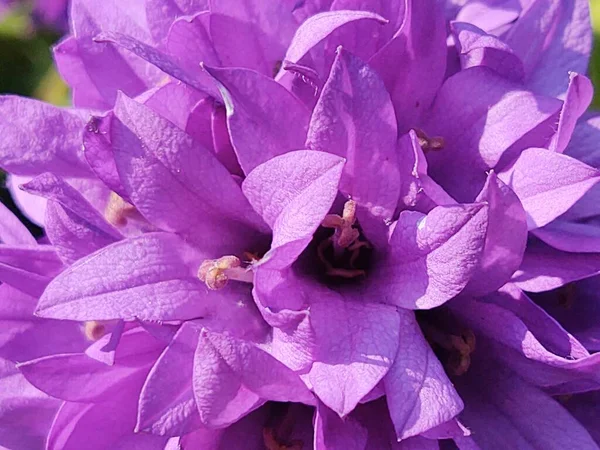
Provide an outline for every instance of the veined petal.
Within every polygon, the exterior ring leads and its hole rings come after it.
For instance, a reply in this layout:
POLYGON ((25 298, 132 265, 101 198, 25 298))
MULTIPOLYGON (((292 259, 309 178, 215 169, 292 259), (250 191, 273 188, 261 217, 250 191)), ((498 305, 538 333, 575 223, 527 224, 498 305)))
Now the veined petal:
POLYGON ((465 292, 475 296, 481 296, 496 290, 505 284, 519 267, 522 261, 527 241, 527 218, 526 213, 516 194, 498 178, 494 172, 490 172, 484 188, 475 200, 479 202, 486 202, 489 206, 489 220, 483 252, 477 274, 473 278, 466 287, 465 292))
MULTIPOLYGON (((392 306, 369 302, 365 302, 363 296, 359 299, 347 294, 345 298, 331 292, 328 296, 322 295, 313 299, 310 310, 310 319, 315 335, 315 360, 308 375, 312 388, 321 401, 341 417, 347 416, 366 395, 381 381, 391 368, 397 351, 400 322, 398 314, 392 306)), ((371 297, 371 301, 377 300, 377 296, 371 297)))
POLYGON ((427 216, 420 213, 404 211, 396 223, 390 239, 390 250, 387 257, 375 267, 366 289, 376 291, 380 296, 380 301, 410 309, 430 309, 442 304, 461 292, 476 273, 483 253, 489 220, 488 215, 489 206, 484 204, 477 204, 435 207, 427 216))
POLYGON ((483 185, 490 168, 502 169, 502 165, 509 163, 525 149, 533 146, 546 147, 555 132, 550 124, 557 120, 562 103, 554 98, 537 96, 506 80, 487 67, 472 67, 449 78, 441 88, 431 109, 419 127, 430 136, 441 136, 445 142, 442 150, 428 152, 429 174, 451 195, 459 201, 466 202, 473 200, 483 185), (519 117, 518 121, 506 117, 519 117))
POLYGON ((153 113, 150 109, 124 96, 120 96, 115 109, 116 119, 111 129, 111 140, 118 172, 131 200, 142 215, 155 225, 166 230, 180 233, 202 243, 204 250, 214 249, 214 258, 229 252, 238 253, 245 251, 259 232, 267 229, 245 198, 239 186, 229 173, 213 155, 183 131, 165 119, 153 113))
POLYGON ((310 242, 314 233, 329 211, 338 192, 338 186, 343 169, 345 160, 337 156, 323 152, 303 150, 288 153, 272 159, 254 169, 244 181, 242 186, 244 193, 253 207, 273 230, 273 239, 270 252, 263 259, 271 269, 283 269, 291 264, 310 242))
POLYGON ((522 152, 518 159, 497 176, 516 193, 524 208, 527 213, 528 226, 530 230, 546 225, 565 212, 590 189, 600 181, 600 172, 595 169, 568 156, 545 149, 531 148, 522 152))
POLYGON ((38 316, 76 320, 99 320, 122 319, 131 320, 137 318, 141 320, 182 320, 200 317, 215 305, 210 299, 217 301, 230 291, 210 291, 197 277, 197 270, 204 257, 175 235, 164 233, 149 233, 138 237, 121 241, 104 248, 74 264, 54 279, 41 297, 37 311, 38 316))
POLYGON ((244 173, 248 174, 259 165, 274 157, 293 150, 303 149, 309 120, 309 111, 295 96, 273 80, 257 72, 246 69, 229 68, 223 69, 205 67, 205 69, 216 81, 227 112, 227 119, 232 143, 244 173))
POLYGON ((194 359, 194 355, 199 339, 200 327, 191 322, 185 322, 180 328, 174 338, 155 363, 145 382, 140 395, 138 414, 138 421, 136 429, 166 436, 177 436, 185 434, 199 427, 200 423, 192 386, 194 359))
POLYGON ((398 440, 401 440, 421 434, 456 417, 463 410, 463 403, 444 371, 444 369, 423 336, 415 317, 412 311, 400 310, 399 314, 400 318, 400 331, 398 352, 393 365, 384 379, 384 384, 388 407, 398 440))
POLYGON ((204 329, 201 333, 194 359, 194 371, 193 386, 202 424, 219 427, 233 423, 268 400, 313 403, 313 398, 299 376, 268 354, 251 343, 234 339, 224 334, 214 333, 204 329))
POLYGON ((373 242, 381 234, 379 241, 386 241, 387 227, 383 224, 392 219, 398 202, 401 180, 396 154, 397 127, 393 106, 384 85, 378 76, 371 68, 348 52, 340 48, 332 68, 330 76, 324 87, 313 113, 309 129, 306 147, 335 154, 346 159, 340 185, 340 191, 359 205, 358 219, 367 237, 373 242))
POLYGON ((63 109, 31 99, 12 96, 2 96, 0 100, 0 133, 3 137, 0 143, 0 167, 13 174, 34 176, 49 171, 59 175, 84 177, 91 175, 81 153, 81 141, 85 123, 85 112, 63 109))

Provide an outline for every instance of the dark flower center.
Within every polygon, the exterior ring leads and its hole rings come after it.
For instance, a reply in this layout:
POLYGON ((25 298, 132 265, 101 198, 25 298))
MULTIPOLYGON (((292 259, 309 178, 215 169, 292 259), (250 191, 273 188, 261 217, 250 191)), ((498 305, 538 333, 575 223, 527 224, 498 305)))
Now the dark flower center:
POLYGON ((360 280, 366 276, 371 263, 372 247, 363 235, 355 217, 356 205, 354 201, 348 200, 345 205, 342 215, 331 214, 325 217, 321 227, 317 230, 309 247, 303 255, 303 266, 310 272, 327 285, 337 285, 360 280))
POLYGON ((469 369, 471 362, 471 356, 476 349, 476 337, 472 330, 459 326, 457 321, 453 317, 448 317, 450 314, 443 308, 437 308, 433 310, 420 310, 415 312, 418 322, 425 337, 437 357, 445 368, 447 373, 451 375, 458 376, 464 375, 469 369))

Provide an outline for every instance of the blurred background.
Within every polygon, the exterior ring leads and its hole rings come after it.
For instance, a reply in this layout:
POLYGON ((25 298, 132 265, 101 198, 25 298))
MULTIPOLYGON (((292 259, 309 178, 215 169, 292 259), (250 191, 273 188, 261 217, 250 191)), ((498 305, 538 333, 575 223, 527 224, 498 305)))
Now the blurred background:
MULTIPOLYGON (((60 38, 66 25, 64 14, 64 6, 56 6, 64 3, 68 0, 0 0, 0 94, 11 93, 40 99, 61 106, 69 104, 69 91, 52 65, 51 48, 60 38)), ((595 44, 589 74, 596 88, 593 107, 600 110, 600 0, 590 0, 592 9, 592 19, 595 32, 595 44)), ((5 175, 0 171, 0 201, 18 214, 36 236, 41 235, 41 230, 21 215, 16 208, 5 187, 5 175)))

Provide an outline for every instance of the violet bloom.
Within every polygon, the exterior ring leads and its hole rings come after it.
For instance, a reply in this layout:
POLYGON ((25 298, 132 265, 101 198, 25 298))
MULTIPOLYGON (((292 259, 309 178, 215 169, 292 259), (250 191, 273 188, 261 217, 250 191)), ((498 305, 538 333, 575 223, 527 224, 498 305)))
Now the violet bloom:
POLYGON ((559 0, 543 3, 449 2, 445 11, 437 1, 356 2, 349 0, 270 3, 257 1, 103 3, 81 0, 72 3, 72 34, 55 49, 60 70, 74 89, 75 110, 63 110, 13 96, 2 99, 0 165, 22 184, 24 208, 40 213, 31 198, 45 198, 43 225, 49 243, 35 241, 10 214, 0 222, 0 318, 3 322, 0 356, 6 360, 0 381, 21 386, 23 397, 0 397, 0 414, 17 409, 16 425, 25 428, 19 438, 0 426, 0 445, 48 449, 111 448, 394 449, 487 448, 599 449, 593 422, 600 360, 582 320, 551 311, 540 294, 600 273, 593 204, 600 173, 589 149, 598 132, 594 119, 579 121, 591 100, 591 86, 584 73, 589 51, 588 2, 578 1, 566 9, 559 0), (534 292, 541 309, 524 291, 534 292))

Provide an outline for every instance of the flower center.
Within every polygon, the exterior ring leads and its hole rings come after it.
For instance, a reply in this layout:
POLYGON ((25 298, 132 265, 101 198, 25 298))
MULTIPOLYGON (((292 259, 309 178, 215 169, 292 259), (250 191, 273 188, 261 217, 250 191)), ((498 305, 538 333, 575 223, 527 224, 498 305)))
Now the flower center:
POLYGON ((271 402, 267 406, 269 409, 265 426, 263 429, 263 440, 266 450, 302 450, 304 446, 302 441, 297 439, 292 439, 291 437, 296 426, 297 415, 304 413, 308 414, 303 405, 271 402))
POLYGON ((437 151, 443 149, 445 144, 444 138, 439 136, 429 137, 423 130, 419 129, 414 129, 419 141, 419 143, 424 152, 431 151, 437 151))
POLYGON ((356 226, 356 203, 352 200, 348 200, 344 206, 342 215, 328 214, 321 224, 323 228, 335 230, 333 234, 321 240, 318 244, 316 250, 319 261, 324 266, 326 275, 332 277, 338 277, 346 279, 352 279, 366 275, 366 267, 370 254, 371 246, 367 241, 362 239, 360 230, 356 226))
POLYGON ((422 332, 436 355, 442 363, 449 374, 457 376, 464 375, 469 369, 471 362, 471 356, 476 349, 476 337, 472 330, 464 328, 456 332, 444 330, 433 317, 434 311, 418 311, 417 316, 422 332))
POLYGON ((229 280, 232 280, 249 283, 253 283, 253 273, 249 267, 242 267, 240 259, 235 256, 228 255, 217 259, 203 261, 198 271, 198 278, 205 283, 208 288, 212 290, 216 290, 221 289, 226 286, 229 280))

